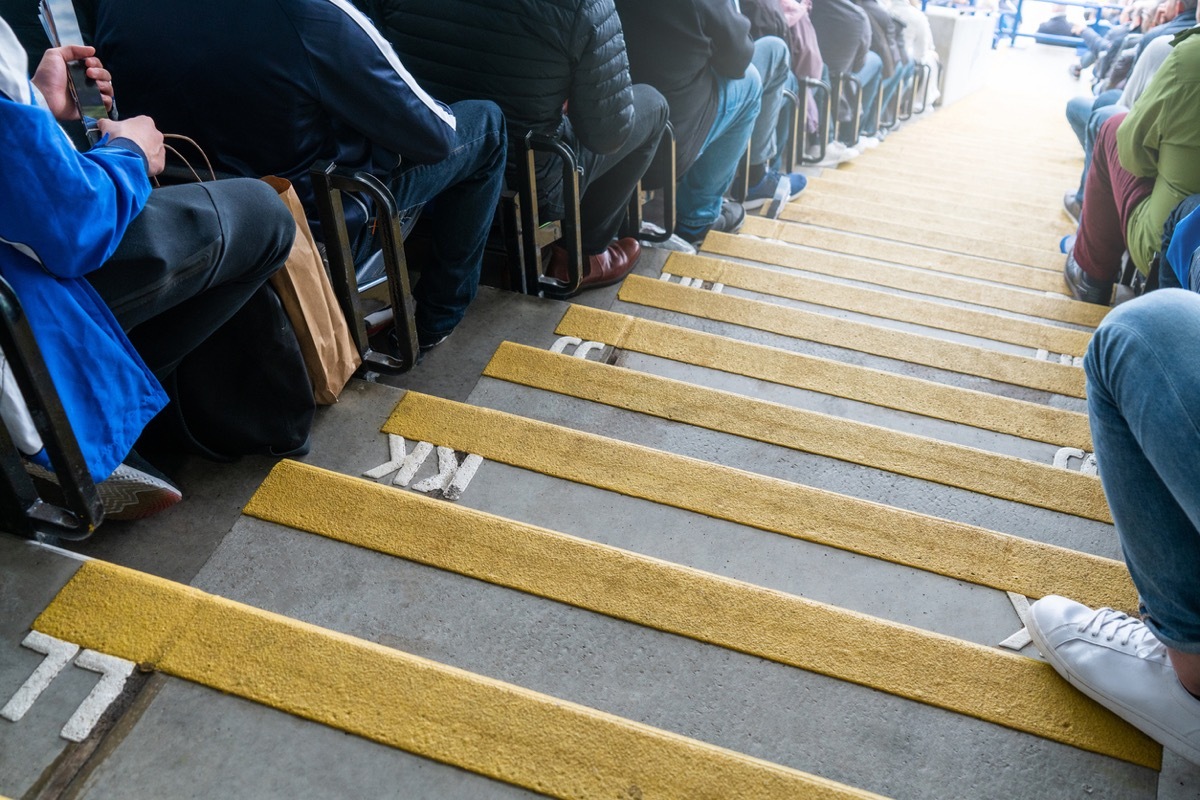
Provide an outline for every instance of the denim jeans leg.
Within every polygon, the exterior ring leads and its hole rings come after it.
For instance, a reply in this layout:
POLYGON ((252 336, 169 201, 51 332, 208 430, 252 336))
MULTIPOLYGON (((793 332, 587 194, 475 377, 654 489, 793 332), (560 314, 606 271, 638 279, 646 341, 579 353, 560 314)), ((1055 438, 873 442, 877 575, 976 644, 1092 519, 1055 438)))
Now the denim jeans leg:
POLYGON ((883 80, 881 100, 882 106, 882 115, 884 119, 890 118, 893 103, 896 93, 902 90, 913 70, 912 62, 906 62, 897 66, 892 76, 883 80))
POLYGON ((1194 343, 1200 339, 1200 296, 1182 289, 1162 289, 1113 309, 1094 335, 1085 360, 1090 419, 1100 475, 1130 572, 1141 599, 1146 622, 1161 641, 1181 651, 1200 654, 1200 484, 1195 480, 1197 455, 1200 451, 1200 371, 1194 359, 1194 343))
POLYGON ((504 117, 498 107, 489 101, 464 101, 451 106, 456 118, 456 145, 448 157, 437 163, 404 167, 389 181, 398 205, 403 209, 427 202, 426 212, 432 221, 433 263, 425 268, 413 289, 416 306, 416 324, 421 342, 433 341, 451 332, 461 320, 478 287, 483 251, 503 184, 506 155, 506 138, 504 117))
POLYGON ((755 40, 752 63, 758 71, 762 82, 761 108, 755 122, 750 143, 750 160, 753 165, 765 164, 777 154, 776 126, 783 103, 783 91, 791 74, 790 63, 790 54, 786 43, 778 37, 767 36, 755 40))
POLYGON ((873 129, 874 124, 875 106, 880 89, 882 77, 882 60, 875 52, 867 52, 863 68, 854 75, 861 85, 861 106, 860 131, 873 129))
MULTIPOLYGON (((788 152, 788 148, 794 147, 791 136, 790 122, 793 111, 790 107, 782 109, 783 113, 779 114, 776 124, 775 137, 777 148, 775 156, 771 160, 768 167, 781 171, 783 167, 783 155, 788 152)), ((795 75, 789 71, 783 88, 795 95, 800 103, 805 103, 807 99, 806 92, 801 89, 799 82, 795 75)), ((815 115, 810 115, 810 122, 815 122, 815 115)))
POLYGON ((720 79, 717 113, 698 158, 678 181, 676 198, 678 225, 685 230, 699 231, 710 227, 720 214, 723 195, 730 185, 745 153, 761 104, 761 79, 752 64, 742 79, 720 79))
POLYGON ((1070 99, 1066 106, 1066 117, 1081 146, 1085 145, 1085 131, 1095 98, 1082 96, 1070 99))

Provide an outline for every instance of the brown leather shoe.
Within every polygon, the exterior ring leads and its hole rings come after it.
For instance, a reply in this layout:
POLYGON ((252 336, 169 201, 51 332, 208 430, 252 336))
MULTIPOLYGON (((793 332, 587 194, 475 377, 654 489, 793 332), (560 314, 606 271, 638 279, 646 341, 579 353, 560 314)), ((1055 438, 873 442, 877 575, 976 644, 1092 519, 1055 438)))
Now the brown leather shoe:
MULTIPOLYGON (((616 240, 603 253, 585 257, 584 264, 584 272, 579 291, 611 285, 620 281, 633 269, 640 255, 641 249, 639 242, 633 238, 629 237, 616 240)), ((546 274, 565 283, 568 277, 567 261, 568 257, 566 249, 556 244, 551 247, 551 255, 546 274)))

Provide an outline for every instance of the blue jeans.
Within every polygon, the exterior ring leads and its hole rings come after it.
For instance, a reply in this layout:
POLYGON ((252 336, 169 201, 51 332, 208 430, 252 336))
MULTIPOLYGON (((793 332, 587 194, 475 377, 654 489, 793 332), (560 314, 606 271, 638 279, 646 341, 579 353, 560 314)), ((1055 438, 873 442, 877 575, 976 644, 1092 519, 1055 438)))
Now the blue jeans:
POLYGON ((797 85, 790 68, 790 54, 786 43, 778 37, 768 36, 757 39, 754 43, 754 52, 752 63, 759 73, 762 83, 762 95, 760 111, 755 122, 750 142, 750 164, 755 165, 765 164, 778 154, 780 141, 777 135, 777 125, 783 103, 783 90, 788 84, 788 78, 792 77, 792 84, 797 85))
POLYGON ((1085 97, 1078 97, 1068 101, 1066 113, 1068 121, 1084 149, 1085 159, 1084 166, 1076 198, 1082 204, 1087 174, 1090 166, 1096 133, 1104 122, 1122 108, 1117 103, 1122 94, 1122 90, 1108 90, 1093 98, 1085 97))
POLYGON ((1200 482, 1196 480, 1200 451, 1200 370, 1195 359, 1196 343, 1200 341, 1200 295, 1180 289, 1162 289, 1113 309, 1095 333, 1085 359, 1090 420, 1101 478, 1129 570, 1140 595, 1144 621, 1164 644, 1183 652, 1200 654, 1200 482))
POLYGON ((724 193, 730 185, 744 154, 761 107, 762 87, 758 71, 751 65, 742 79, 719 78, 719 92, 717 113, 697 159, 678 181, 676 198, 678 226, 682 233, 695 233, 707 229, 719 216, 724 193))
MULTIPOLYGON (((865 129, 872 130, 874 125, 873 108, 881 86, 882 76, 882 60, 875 52, 867 52, 863 68, 854 74, 861 86, 861 105, 860 132, 865 129)), ((854 144, 851 140, 848 144, 854 144)))
POLYGON ((898 91, 903 92, 914 71, 913 62, 909 61, 897 66, 892 75, 882 80, 881 111, 881 119, 887 119, 894 97, 898 91))
POLYGON ((507 143, 504 117, 498 106, 489 101, 471 100, 451 105, 456 117, 456 145, 447 158, 437 163, 405 166, 390 179, 389 183, 399 208, 409 208, 426 202, 425 212, 432 222, 433 263, 422 268, 420 277, 413 289, 418 337, 422 344, 434 342, 451 332, 461 320, 477 291, 484 248, 503 185, 507 143))

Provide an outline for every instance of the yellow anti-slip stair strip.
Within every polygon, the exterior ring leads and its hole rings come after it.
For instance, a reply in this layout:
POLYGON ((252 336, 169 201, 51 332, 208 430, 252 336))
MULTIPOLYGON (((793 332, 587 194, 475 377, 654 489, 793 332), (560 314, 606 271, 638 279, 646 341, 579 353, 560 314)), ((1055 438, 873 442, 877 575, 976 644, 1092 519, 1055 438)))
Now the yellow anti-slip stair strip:
POLYGON ((744 259, 832 276, 1066 323, 1095 327, 1110 309, 1098 305, 1075 301, 1060 292, 1065 291, 1061 273, 1056 275, 1026 267, 1007 267, 991 262, 898 245, 819 228, 805 228, 758 218, 748 218, 740 237, 710 232, 703 245, 703 253, 744 259), (1054 296, 923 272, 929 270, 966 278, 978 278, 1041 291, 1033 275, 1040 274, 1058 289, 1054 296), (755 240, 749 236, 762 236, 780 241, 755 240), (877 259, 888 263, 876 263, 862 259, 877 259))
POLYGON ((958 423, 1064 447, 1092 450, 1088 420, 1085 414, 951 386, 750 343, 685 328, 571 304, 555 333, 600 342, 623 349, 761 380, 958 423))
MULTIPOLYGON (((929 194, 936 200, 947 200, 961 203, 965 209, 970 209, 982 215, 994 208, 1011 213, 1021 212, 1040 215, 1062 214, 1061 191, 1054 197, 1042 201, 1028 197, 997 197, 939 187, 936 191, 922 192, 929 194)), ((827 170, 821 178, 825 183, 845 185, 849 189, 860 190, 870 187, 893 193, 907 193, 910 198, 916 189, 911 182, 880 177, 872 177, 870 181, 848 176, 835 170, 827 170)))
POLYGON ((969 162, 958 166, 951 172, 946 171, 946 161, 935 167, 912 160, 910 154, 894 154, 884 147, 864 153, 858 158, 838 164, 837 171, 858 176, 864 183, 876 176, 909 181, 916 188, 944 186, 960 186, 971 192, 982 186, 1005 195, 1033 197, 1061 195, 1063 186, 1077 182, 1080 173, 1053 175, 1023 172, 1016 168, 1011 171, 998 171, 990 166, 977 167, 969 162))
POLYGON ((1084 372, 1077 367, 1027 358, 810 312, 630 275, 625 280, 617 296, 623 301, 738 325, 814 342, 1079 398, 1085 397, 1084 372))
POLYGON ((970 309, 854 286, 699 256, 672 253, 663 267, 664 272, 778 297, 974 336, 980 338, 1080 357, 1086 352, 1091 333, 1087 332, 999 315, 986 311, 970 309))
MULTIPOLYGON (((290 462, 282 462, 247 506, 247 513, 268 520, 621 619, 852 682, 1149 767, 1157 767, 1162 751, 1139 733, 1065 684, 1046 663, 940 635, 934 634, 701 571, 290 462)), ((665 796, 692 797, 685 792, 665 796)))
POLYGON ((993 202, 1002 206, 1007 202, 1035 204, 1050 211, 1061 207, 1062 188, 1052 189, 1053 195, 1018 189, 995 189, 981 182, 965 182, 933 178, 923 181, 919 185, 908 176, 897 173, 869 173, 865 170, 857 172, 833 169, 823 171, 817 180, 862 185, 878 184, 886 188, 907 186, 909 190, 928 194, 935 197, 944 195, 966 198, 983 214, 993 202), (1044 202, 1038 199, 1045 196, 1044 202))
MULTIPOLYGON (((36 630, 95 650, 154 667, 162 672, 404 750, 558 798, 632 797, 635 789, 646 797, 733 798, 759 800, 810 797, 836 800, 878 796, 757 759, 195 590, 189 587, 93 560, 84 565, 34 624, 36 630)), ((1136 762, 1153 766, 1154 750, 1133 737, 1109 728, 1109 732, 1136 762)))
POLYGON ((1136 608, 1136 593, 1123 563, 854 498, 492 410, 474 407, 409 391, 384 426, 384 431, 409 439, 446 446, 512 466, 796 538, 1031 597, 1060 593, 1094 606, 1108 606, 1130 610, 1136 608))
POLYGON ((1063 257, 1055 248, 1056 242, 1046 242, 1044 247, 1033 247, 1006 241, 992 241, 930 229, 918 220, 907 223, 868 218, 862 214, 834 212, 810 208, 798 203, 786 206, 781 215, 781 220, 855 233, 883 240, 896 241, 951 252, 1052 271, 1062 271, 1063 257))
POLYGON ((487 376, 679 422, 1014 501, 1104 522, 1112 521, 1099 479, 1090 475, 774 403, 514 344, 503 343, 483 372, 487 376))

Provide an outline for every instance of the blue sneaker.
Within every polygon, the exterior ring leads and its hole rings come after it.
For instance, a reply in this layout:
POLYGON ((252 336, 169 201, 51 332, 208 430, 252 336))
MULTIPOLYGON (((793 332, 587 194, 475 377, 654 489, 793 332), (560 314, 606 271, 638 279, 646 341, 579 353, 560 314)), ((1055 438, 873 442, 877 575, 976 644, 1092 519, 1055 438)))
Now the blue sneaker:
POLYGON ((753 210, 761 207, 771 202, 778 193, 780 197, 786 192, 786 198, 781 201, 786 203, 798 196, 808 184, 805 176, 799 173, 792 173, 784 174, 776 170, 769 170, 760 181, 749 189, 746 199, 742 205, 748 210, 753 210))

